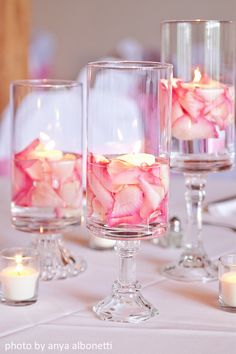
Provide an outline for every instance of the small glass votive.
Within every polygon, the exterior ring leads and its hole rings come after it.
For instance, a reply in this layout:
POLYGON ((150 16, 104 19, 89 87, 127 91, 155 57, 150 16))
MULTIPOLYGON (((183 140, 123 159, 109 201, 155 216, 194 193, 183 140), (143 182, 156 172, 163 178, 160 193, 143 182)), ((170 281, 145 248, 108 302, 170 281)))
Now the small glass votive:
POLYGON ((13 306, 23 306, 32 304, 37 301, 38 293, 38 287, 40 271, 39 256, 35 250, 31 248, 10 248, 4 249, 0 252, 0 270, 1 292, 1 302, 13 306))
POLYGON ((236 254, 228 254, 230 255, 226 255, 219 258, 219 302, 222 309, 225 310, 232 312, 236 312, 236 254))

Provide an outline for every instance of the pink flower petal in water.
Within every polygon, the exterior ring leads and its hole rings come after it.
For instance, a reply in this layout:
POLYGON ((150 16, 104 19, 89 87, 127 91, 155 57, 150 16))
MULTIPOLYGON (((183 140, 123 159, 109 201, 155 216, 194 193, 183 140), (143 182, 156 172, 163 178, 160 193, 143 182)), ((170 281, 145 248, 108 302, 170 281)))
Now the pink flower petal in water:
MULTIPOLYGON (((31 206, 31 197, 30 190, 21 190, 15 197, 13 200, 15 205, 19 206, 23 206, 27 207, 31 206)), ((31 188, 33 188, 32 186, 31 188)))
POLYGON ((31 196, 32 206, 37 207, 48 207, 57 208, 64 207, 64 202, 49 184, 45 182, 36 182, 36 185, 32 188, 31 192, 31 196))
POLYGON ((80 182, 77 180, 71 180, 73 181, 64 182, 61 186, 59 192, 59 194, 62 199, 67 207, 78 208, 82 206, 82 188, 80 182))
POLYGON ((107 171, 111 177, 112 179, 119 174, 127 171, 128 168, 129 170, 130 165, 124 161, 116 159, 113 159, 109 164, 107 167, 107 171))
POLYGON ((104 221, 106 217, 106 214, 102 205, 96 197, 94 199, 93 197, 92 204, 92 208, 95 215, 94 216, 99 218, 99 219, 104 221))
POLYGON ((143 193, 139 187, 134 185, 126 185, 120 192, 115 195, 115 200, 114 204, 113 209, 110 215, 111 218, 117 218, 134 215, 136 212, 140 210, 143 200, 143 193))
POLYGON ((47 162, 50 164, 51 170, 51 174, 52 178, 62 183, 72 176, 75 166, 75 161, 73 160, 63 160, 59 161, 53 161, 47 162))
POLYGON ((26 160, 37 147, 40 143, 40 141, 38 138, 36 139, 32 142, 24 149, 20 152, 16 154, 15 153, 15 158, 18 159, 24 159, 26 160))
POLYGON ((178 100, 175 100, 175 102, 173 102, 172 107, 172 125, 175 121, 175 120, 184 115, 184 112, 182 108, 181 107, 180 102, 179 104, 178 100))
POLYGON ((13 200, 14 202, 17 198, 19 194, 27 194, 30 189, 32 185, 32 181, 30 177, 25 173, 23 169, 19 168, 15 162, 13 169, 13 200))
POLYGON ((93 173, 99 181, 103 186, 105 188, 109 191, 111 192, 115 192, 119 191, 121 187, 118 185, 116 185, 115 177, 113 180, 107 171, 107 165, 101 164, 97 165, 92 165, 92 167, 91 168, 93 173))
POLYGON ((17 161, 19 162, 24 170, 31 179, 39 181, 44 179, 44 170, 42 161, 38 160, 21 160, 17 161))
POLYGON ((195 95, 193 91, 187 91, 185 95, 184 96, 179 98, 179 101, 182 107, 191 117, 194 120, 196 120, 201 113, 205 106, 205 103, 203 99, 196 95, 195 95))
POLYGON ((103 186, 101 183, 91 171, 88 171, 88 180, 89 186, 96 197, 102 205, 106 212, 110 211, 112 209, 114 202, 114 200, 111 193, 105 188, 103 186))
POLYGON ((94 193, 92 191, 90 187, 89 189, 89 185, 86 191, 86 213, 88 217, 92 216, 93 212, 92 202, 95 197, 94 193))
POLYGON ((160 204, 161 200, 164 198, 165 192, 164 187, 150 184, 145 180, 141 178, 140 179, 140 186, 142 189, 144 193, 144 198, 142 206, 140 210, 140 214, 143 219, 148 219, 153 212, 157 209, 160 204))
POLYGON ((218 87, 214 88, 196 88, 194 93, 203 99, 207 101, 211 102, 219 98, 224 92, 224 87, 218 87))
POLYGON ((195 122, 192 121, 188 116, 184 115, 176 120, 173 125, 172 128, 172 136, 178 139, 183 140, 205 139, 210 138, 217 138, 218 136, 217 132, 213 123, 208 121, 207 119, 201 117, 195 122))
MULTIPOLYGON (((142 172, 139 177, 143 178, 144 179, 148 182, 152 184, 156 184, 160 182, 160 180, 159 176, 157 177, 152 173, 152 169, 150 167, 146 172, 142 172)), ((138 178, 138 182, 139 184, 139 180, 138 178)))
POLYGON ((118 174, 114 176, 112 180, 114 184, 118 185, 127 184, 137 184, 138 182, 138 178, 142 173, 142 172, 138 167, 134 167, 129 169, 128 169, 125 171, 118 174))

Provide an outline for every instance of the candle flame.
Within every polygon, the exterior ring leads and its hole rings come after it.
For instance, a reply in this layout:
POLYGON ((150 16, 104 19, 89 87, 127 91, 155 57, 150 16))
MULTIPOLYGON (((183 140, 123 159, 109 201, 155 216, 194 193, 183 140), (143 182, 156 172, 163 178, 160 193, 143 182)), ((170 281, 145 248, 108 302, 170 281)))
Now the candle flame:
POLYGON ((22 262, 22 260, 23 258, 21 254, 17 255, 19 254, 15 255, 15 261, 17 264, 21 264, 22 262))
POLYGON ((55 141, 50 139, 50 138, 46 133, 42 132, 40 132, 40 141, 43 143, 45 151, 46 150, 53 150, 55 147, 55 141))
POLYGON ((193 82, 197 83, 200 82, 202 76, 200 71, 198 66, 194 71, 194 77, 193 82))
POLYGON ((18 275, 22 275, 21 274, 23 270, 22 260, 23 258, 21 254, 18 255, 18 253, 15 257, 16 267, 16 271, 18 275))

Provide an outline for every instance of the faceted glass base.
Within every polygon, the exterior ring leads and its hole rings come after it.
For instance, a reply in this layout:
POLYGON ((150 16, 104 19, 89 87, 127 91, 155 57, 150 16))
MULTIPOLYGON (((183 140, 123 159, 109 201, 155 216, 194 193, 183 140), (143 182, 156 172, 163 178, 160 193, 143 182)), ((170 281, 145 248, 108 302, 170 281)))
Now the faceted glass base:
POLYGON ((178 281, 191 282, 195 281, 206 282, 210 281, 217 280, 218 276, 218 269, 216 265, 210 261, 206 254, 196 253, 190 251, 186 251, 182 254, 178 263, 165 266, 161 271, 163 275, 167 277, 178 281))
POLYGON ((35 247, 40 254, 41 280, 47 280, 63 279, 76 276, 85 270, 87 266, 85 261, 81 257, 75 256, 67 249, 64 246, 61 235, 38 235, 37 239, 33 243, 33 247, 35 247))
POLYGON ((106 298, 93 307, 93 310, 98 318, 109 321, 119 322, 138 323, 149 319, 154 316, 158 314, 158 311, 144 298, 140 292, 141 287, 138 282, 133 284, 132 288, 123 287, 117 280, 113 286, 113 290, 112 295, 106 298))

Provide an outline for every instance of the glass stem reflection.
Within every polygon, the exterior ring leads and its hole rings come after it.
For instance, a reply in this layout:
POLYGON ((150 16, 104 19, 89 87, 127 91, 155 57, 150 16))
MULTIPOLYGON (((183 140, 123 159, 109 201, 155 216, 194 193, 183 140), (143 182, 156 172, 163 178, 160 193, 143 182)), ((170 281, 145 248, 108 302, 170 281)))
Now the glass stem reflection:
POLYGON ((185 196, 187 212, 188 221, 187 225, 185 246, 186 250, 190 250, 195 251, 199 253, 205 253, 203 248, 202 233, 202 216, 203 202, 205 197, 206 175, 204 174, 198 174, 194 173, 192 174, 184 174, 185 178, 185 182, 186 188, 185 196))
POLYGON ((119 259, 119 271, 118 282, 119 288, 126 289, 136 288, 137 286, 136 275, 136 255, 140 248, 140 241, 117 241, 115 248, 117 255, 118 253, 119 259))

